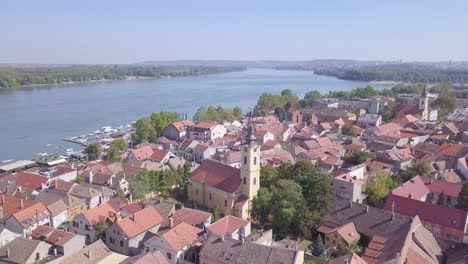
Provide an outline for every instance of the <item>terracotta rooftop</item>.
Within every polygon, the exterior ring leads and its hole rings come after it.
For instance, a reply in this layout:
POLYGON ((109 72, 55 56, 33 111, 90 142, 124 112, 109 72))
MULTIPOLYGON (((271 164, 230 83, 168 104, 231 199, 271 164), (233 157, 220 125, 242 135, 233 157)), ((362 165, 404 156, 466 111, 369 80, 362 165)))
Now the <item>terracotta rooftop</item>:
POLYGON ((162 223, 163 218, 153 206, 149 206, 121 220, 116 223, 122 230, 128 238, 132 238, 162 223))
POLYGON ((149 146, 145 146, 137 149, 132 149, 131 151, 133 154, 135 158, 135 159, 140 160, 146 160, 151 157, 151 156, 153 153, 153 149, 149 146))
POLYGON ((0 184, 3 184, 8 182, 9 181, 15 182, 17 186, 19 186, 32 190, 42 190, 42 186, 48 182, 49 178, 44 176, 29 173, 25 172, 23 172, 13 175, 3 176, 5 177, 0 178, 0 184))
POLYGON ((129 258, 119 263, 122 264, 170 264, 169 260, 158 250, 154 250, 156 251, 144 252, 140 254, 129 258))
POLYGON ((173 250, 177 252, 186 246, 196 241, 197 241, 203 230, 189 224, 182 222, 161 236, 165 240, 166 240, 173 250))
POLYGON ((26 228, 37 223, 37 222, 50 217, 50 211, 46 208, 44 204, 40 203, 36 203, 13 214, 11 217, 13 217, 25 228, 26 228))
POLYGON ((117 216, 117 211, 115 211, 112 207, 112 206, 107 203, 104 203, 99 206, 97 206, 86 211, 86 212, 82 213, 87 220, 93 225, 97 224, 99 221, 103 221, 107 219, 108 218, 115 219, 117 216))
POLYGON ((185 131, 187 126, 193 126, 194 124, 195 123, 191 120, 180 120, 182 121, 172 123, 172 124, 179 132, 184 131, 185 131))
MULTIPOLYGON (((1 195, 0 204, 0 208, 2 208, 3 216, 2 214, 1 219, 5 219, 14 214, 22 210, 21 205, 21 199, 14 196, 6 195, 1 195)), ((27 208, 39 202, 36 201, 30 200, 23 200, 23 208, 27 208)))
POLYGON ((228 215, 207 227, 207 229, 211 231, 214 234, 218 236, 222 236, 229 235, 233 233, 240 228, 248 226, 250 223, 248 220, 242 219, 234 216, 228 215))
POLYGON ((207 221, 211 216, 211 214, 203 211, 186 208, 185 207, 176 211, 172 218, 174 222, 174 226, 179 224, 179 223, 183 222, 187 223, 191 225, 200 225, 207 221))
POLYGON ((171 153, 167 150, 163 150, 155 149, 152 154, 148 159, 152 161, 158 162, 162 162, 164 158, 165 158, 171 153))
POLYGON ((200 122, 196 124, 195 124, 194 128, 196 128, 206 130, 211 130, 214 126, 218 125, 216 123, 212 122, 200 122))
POLYGON ((47 226, 38 226, 32 233, 32 238, 37 240, 41 240, 53 245, 58 246, 64 246, 65 244, 76 236, 75 234, 62 230, 57 229, 47 226))
POLYGON ((215 161, 211 160, 205 160, 199 167, 192 172, 191 179, 192 180, 218 189, 230 193, 234 193, 238 188, 241 183, 240 170, 225 164, 219 163, 215 161))

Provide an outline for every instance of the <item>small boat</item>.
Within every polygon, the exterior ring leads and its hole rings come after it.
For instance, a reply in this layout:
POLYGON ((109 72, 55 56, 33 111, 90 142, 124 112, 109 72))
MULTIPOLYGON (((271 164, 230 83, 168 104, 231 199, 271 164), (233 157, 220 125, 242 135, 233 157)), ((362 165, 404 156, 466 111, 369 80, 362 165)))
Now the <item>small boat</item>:
POLYGON ((73 152, 73 149, 71 148, 67 149, 66 150, 67 153, 72 152, 73 152))
POLYGON ((12 160, 14 159, 10 159, 8 160, 4 160, 1 162, 6 163, 14 161, 12 160))
POLYGON ((51 147, 53 145, 51 144, 46 144, 45 147, 51 147))

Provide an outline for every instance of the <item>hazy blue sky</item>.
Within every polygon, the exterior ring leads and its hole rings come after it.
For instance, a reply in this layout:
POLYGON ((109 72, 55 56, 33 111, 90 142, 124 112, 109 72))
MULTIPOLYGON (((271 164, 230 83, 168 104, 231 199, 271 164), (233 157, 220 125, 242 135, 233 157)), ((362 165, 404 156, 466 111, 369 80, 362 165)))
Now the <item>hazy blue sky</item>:
POLYGON ((200 59, 223 59, 246 60, 274 59, 289 60, 322 59, 334 58, 338 59, 427 60, 468 60, 468 1, 371 0, 314 1, 236 0, 229 1, 217 0, 206 1, 200 0, 130 1, 106 0, 80 1, 59 0, 55 1, 41 0, 5 0, 0 3, 0 63, 127 63, 151 60, 200 59))

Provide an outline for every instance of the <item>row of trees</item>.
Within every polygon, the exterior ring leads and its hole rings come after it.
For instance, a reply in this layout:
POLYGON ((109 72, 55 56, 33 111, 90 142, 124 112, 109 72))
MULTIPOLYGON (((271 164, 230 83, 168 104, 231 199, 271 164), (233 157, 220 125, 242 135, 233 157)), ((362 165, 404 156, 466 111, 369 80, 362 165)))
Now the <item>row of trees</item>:
POLYGON ((0 88, 16 89, 22 86, 31 85, 35 85, 54 84, 70 82, 79 82, 97 80, 103 80, 124 79, 129 76, 157 78, 164 77, 171 77, 195 75, 203 75, 242 70, 244 68, 232 67, 202 66, 152 66, 146 65, 142 66, 132 65, 114 65, 110 66, 66 66, 60 67, 56 66, 52 67, 0 67, 0 88))
POLYGON ((258 115, 264 115, 273 111, 275 111, 280 119, 284 119, 284 113, 288 110, 292 108, 299 108, 299 100, 297 96, 289 89, 285 89, 280 94, 264 93, 260 96, 257 102, 255 109, 255 113, 258 115))
POLYGON ((178 189, 179 199, 185 202, 188 198, 187 182, 190 176, 190 168, 186 165, 180 167, 175 171, 169 169, 158 171, 150 171, 146 170, 138 174, 134 180, 130 181, 130 186, 133 191, 135 199, 142 199, 146 198, 146 195, 152 192, 158 192, 161 196, 165 198, 169 197, 173 189, 178 189))
POLYGON ((305 238, 310 238, 311 234, 310 229, 319 226, 323 219, 323 215, 330 208, 332 200, 332 189, 330 176, 320 172, 310 161, 301 161, 293 165, 289 163, 284 163, 276 168, 268 165, 261 168, 261 187, 256 198, 253 201, 252 213, 254 218, 264 225, 273 227, 274 233, 281 237, 289 235, 305 238))
POLYGON ((164 129, 166 127, 170 124, 176 122, 180 120, 178 113, 174 112, 156 112, 158 113, 153 113, 148 117, 144 117, 138 120, 135 125, 136 131, 132 137, 135 143, 138 144, 144 142, 156 142, 157 138, 161 136, 164 129))
POLYGON ((207 121, 210 122, 216 122, 220 120, 225 120, 229 121, 240 120, 242 119, 242 109, 238 107, 230 108, 224 108, 220 106, 214 107, 216 106, 207 106, 209 107, 201 106, 197 111, 193 118, 195 122, 207 121))
POLYGON ((384 65, 382 66, 373 66, 349 68, 331 68, 314 70, 314 73, 320 75, 334 76, 340 79, 356 81, 391 81, 415 83, 440 83, 444 82, 461 83, 468 83, 468 69, 444 69, 433 67, 424 67, 401 65, 384 65))

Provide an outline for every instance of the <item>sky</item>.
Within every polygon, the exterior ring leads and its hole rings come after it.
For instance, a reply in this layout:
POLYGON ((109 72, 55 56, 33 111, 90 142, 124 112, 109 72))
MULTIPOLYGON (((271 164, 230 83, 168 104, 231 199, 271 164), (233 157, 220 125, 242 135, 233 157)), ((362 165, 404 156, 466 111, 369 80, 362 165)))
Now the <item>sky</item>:
POLYGON ((321 1, 305 0, 234 0, 230 1, 216 0, 91 0, 70 1, 66 0, 2 0, 0 4, 0 63, 90 64, 104 64, 131 63, 156 60, 196 60, 200 59, 247 60, 298 60, 331 59, 429 61, 468 60, 468 1, 462 0, 441 1, 437 0, 351 0, 326 0, 321 1))

